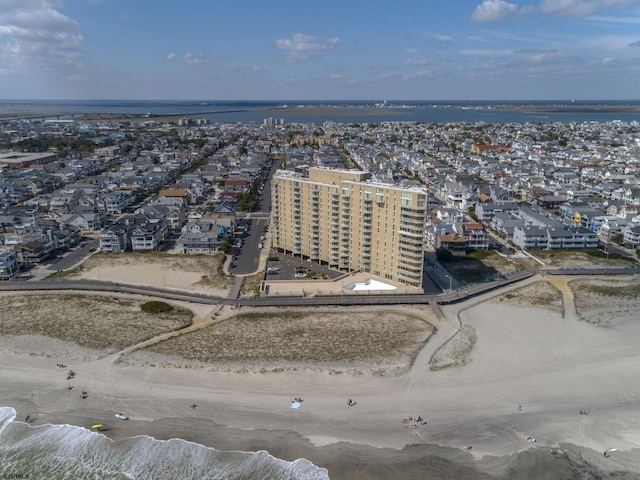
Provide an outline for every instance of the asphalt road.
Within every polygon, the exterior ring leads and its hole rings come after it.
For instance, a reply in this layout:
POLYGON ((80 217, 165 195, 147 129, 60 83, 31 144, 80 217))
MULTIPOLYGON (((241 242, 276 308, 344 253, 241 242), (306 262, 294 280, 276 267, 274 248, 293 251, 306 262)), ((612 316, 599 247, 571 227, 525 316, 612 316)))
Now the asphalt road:
POLYGON ((242 275, 252 274, 257 271, 261 250, 259 247, 261 237, 265 234, 265 228, 268 223, 268 219, 244 219, 241 224, 249 226, 247 232, 240 237, 243 243, 239 248, 234 246, 231 250, 232 262, 228 271, 233 274, 242 275))

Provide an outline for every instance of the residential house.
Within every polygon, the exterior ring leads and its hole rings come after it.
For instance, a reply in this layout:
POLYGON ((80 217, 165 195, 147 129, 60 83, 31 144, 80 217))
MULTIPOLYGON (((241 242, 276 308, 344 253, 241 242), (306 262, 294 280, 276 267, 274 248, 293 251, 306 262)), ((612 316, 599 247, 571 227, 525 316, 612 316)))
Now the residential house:
POLYGON ((459 232, 467 241, 467 249, 482 250, 488 250, 489 238, 487 231, 481 223, 463 223, 458 228, 459 232))
POLYGON ((8 281, 15 280, 19 275, 20 267, 18 253, 11 251, 0 252, 0 281, 8 281))
POLYGON ((467 240, 463 236, 456 233, 451 234, 437 235, 436 246, 436 250, 446 251, 454 255, 458 256, 462 256, 466 255, 467 251, 467 240))
POLYGON ((488 203, 478 203, 475 207, 475 215, 480 222, 486 223, 490 223, 492 218, 497 214, 501 213, 518 212, 518 205, 513 202, 490 202, 488 203))
POLYGON ((631 222, 628 224, 624 230, 623 237, 625 243, 630 244, 634 248, 640 248, 640 216, 638 216, 633 218, 631 222))
POLYGON ((142 217, 131 230, 130 236, 131 248, 133 252, 157 250, 161 242, 165 240, 168 230, 168 225, 165 218, 158 219, 157 221, 149 221, 146 217, 142 217))
POLYGON ((547 228, 538 226, 515 226, 513 233, 513 243, 519 247, 527 250, 539 248, 542 249, 547 247, 548 243, 547 228))
POLYGON ((93 231, 101 229, 105 222, 104 212, 89 213, 91 212, 81 213, 74 213, 59 215, 58 220, 61 225, 68 225, 76 227, 82 231, 93 231))
POLYGON ((158 219, 162 218, 166 220, 169 231, 180 231, 186 220, 186 210, 184 206, 178 205, 168 205, 151 203, 137 209, 134 213, 138 215, 144 215, 150 219, 158 219))
POLYGON ((134 192, 126 190, 117 190, 101 196, 100 198, 102 206, 107 214, 113 215, 113 214, 117 215, 125 213, 127 207, 132 204, 135 199, 135 195, 134 192))
POLYGON ((186 206, 190 204, 190 195, 188 190, 184 189, 164 189, 159 192, 157 199, 152 203, 163 205, 171 205, 186 206))
POLYGON ((99 236, 100 250, 106 253, 120 253, 126 251, 128 248, 130 243, 129 238, 129 225, 117 223, 110 226, 103 230, 99 236))
POLYGON ((521 248, 526 249, 558 249, 581 248, 597 248, 598 242, 596 233, 584 227, 579 226, 575 227, 566 226, 558 222, 553 222, 546 226, 542 227, 534 226, 527 226, 523 227, 519 226, 514 229, 513 242, 521 248))
POLYGON ((182 229, 181 235, 176 244, 176 251, 183 254, 204 253, 209 254, 219 252, 222 244, 229 240, 229 228, 220 224, 215 220, 210 220, 198 219, 187 223, 182 229))

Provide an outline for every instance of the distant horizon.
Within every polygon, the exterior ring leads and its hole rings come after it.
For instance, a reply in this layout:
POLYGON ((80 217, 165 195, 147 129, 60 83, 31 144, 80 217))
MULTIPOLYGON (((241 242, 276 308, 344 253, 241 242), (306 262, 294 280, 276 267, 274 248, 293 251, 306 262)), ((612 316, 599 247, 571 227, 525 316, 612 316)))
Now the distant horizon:
POLYGON ((265 99, 232 99, 198 98, 191 99, 177 98, 93 98, 87 97, 85 98, 0 98, 0 102, 58 102, 71 101, 76 102, 85 101, 116 102, 120 101, 125 102, 135 101, 144 102, 184 102, 257 103, 303 103, 307 102, 314 103, 340 103, 344 102, 363 103, 397 103, 401 102, 416 103, 434 103, 453 102, 458 103, 465 102, 492 103, 501 102, 505 103, 542 102, 594 103, 611 102, 640 102, 640 98, 603 98, 593 99, 581 98, 513 99, 438 99, 404 99, 400 98, 394 99, 286 99, 279 98, 265 99))
POLYGON ((263 122, 266 117, 278 117, 289 123, 320 123, 325 121, 362 123, 387 121, 428 122, 486 121, 496 123, 539 121, 577 122, 582 121, 611 121, 640 122, 640 100, 586 100, 564 99, 530 100, 388 100, 373 99, 369 100, 322 100, 278 99, 274 100, 136 99, 120 99, 14 99, 0 100, 0 118, 42 117, 79 116, 96 114, 147 117, 186 116, 198 116, 214 122, 237 122, 242 123, 263 122))

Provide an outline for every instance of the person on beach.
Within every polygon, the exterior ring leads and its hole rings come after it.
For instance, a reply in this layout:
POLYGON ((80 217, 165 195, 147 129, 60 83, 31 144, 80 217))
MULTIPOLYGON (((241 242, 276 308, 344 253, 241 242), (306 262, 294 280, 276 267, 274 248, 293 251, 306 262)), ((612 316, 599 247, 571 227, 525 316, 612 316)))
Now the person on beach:
POLYGON ((25 419, 25 422, 28 423, 30 422, 30 415, 28 414, 25 419))

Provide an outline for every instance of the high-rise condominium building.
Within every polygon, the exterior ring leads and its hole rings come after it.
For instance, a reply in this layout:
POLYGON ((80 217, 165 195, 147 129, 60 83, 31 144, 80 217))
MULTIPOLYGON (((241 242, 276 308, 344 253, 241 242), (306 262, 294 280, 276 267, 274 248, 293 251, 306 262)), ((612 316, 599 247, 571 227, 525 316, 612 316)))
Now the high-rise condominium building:
POLYGON ((272 245, 280 250, 347 271, 363 271, 379 277, 415 287, 422 287, 424 237, 427 208, 427 190, 422 188, 403 188, 388 184, 370 182, 370 173, 353 170, 337 170, 321 168, 310 168, 308 174, 281 170, 276 171, 272 184, 272 245))

